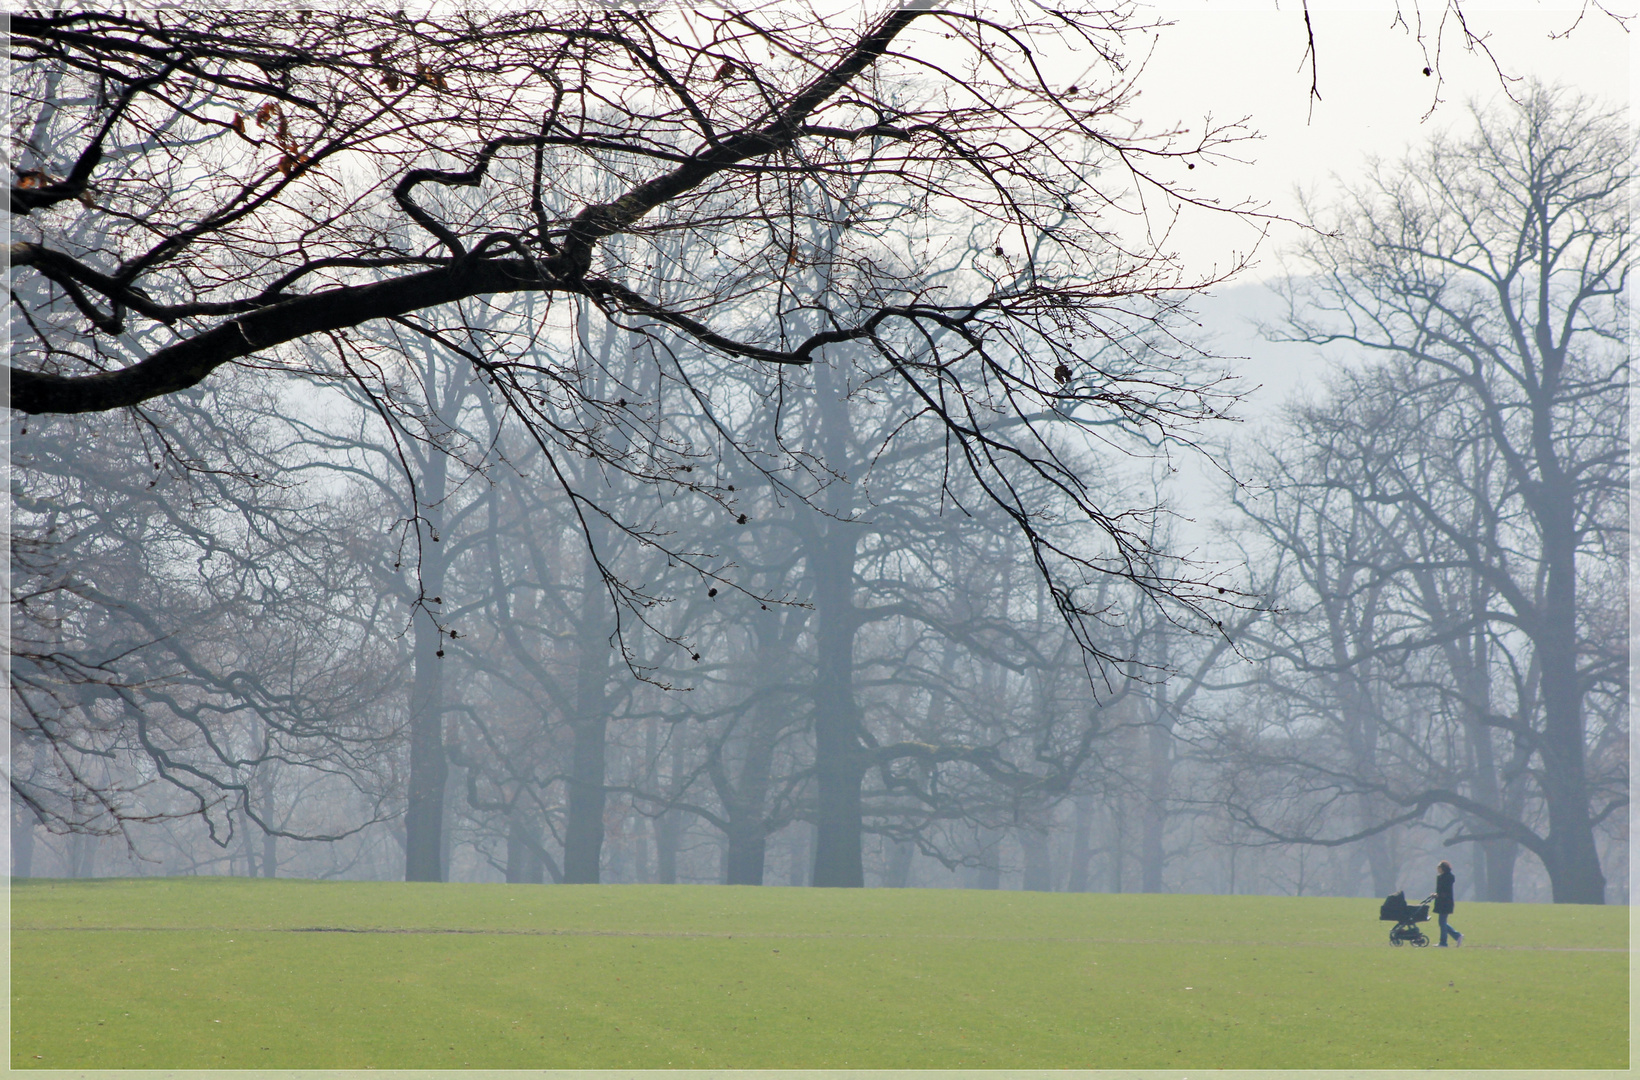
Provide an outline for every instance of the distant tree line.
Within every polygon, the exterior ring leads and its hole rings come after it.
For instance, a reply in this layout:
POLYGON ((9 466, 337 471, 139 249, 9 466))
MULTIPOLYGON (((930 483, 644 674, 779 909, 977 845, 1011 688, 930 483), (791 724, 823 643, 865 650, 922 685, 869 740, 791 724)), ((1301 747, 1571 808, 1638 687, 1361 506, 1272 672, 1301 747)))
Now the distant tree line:
POLYGON ((27 875, 37 839, 64 873, 90 872, 88 851, 146 871, 591 883, 606 880, 917 884, 1059 888, 1392 891, 1412 853, 1466 844, 1479 896, 1511 899, 1522 852, 1537 860, 1557 901, 1603 902, 1613 853, 1627 860, 1626 306, 1630 136, 1619 115, 1540 87, 1323 208, 1281 333, 1343 360, 1327 392, 1230 462, 1238 475, 1222 559, 1181 560, 1162 475, 1233 402, 1179 329, 1193 280, 1103 223, 1135 191, 1175 198, 1169 172, 1240 134, 1121 139, 1123 28, 1055 13, 1018 28, 913 4, 850 29, 809 20, 594 10, 550 22, 533 15, 34 13, 14 17, 12 680, 13 865, 27 875), (1031 67, 1029 46, 1095 48, 1105 68, 1063 85, 1031 67), (951 50, 979 66, 941 65, 916 49, 951 50))

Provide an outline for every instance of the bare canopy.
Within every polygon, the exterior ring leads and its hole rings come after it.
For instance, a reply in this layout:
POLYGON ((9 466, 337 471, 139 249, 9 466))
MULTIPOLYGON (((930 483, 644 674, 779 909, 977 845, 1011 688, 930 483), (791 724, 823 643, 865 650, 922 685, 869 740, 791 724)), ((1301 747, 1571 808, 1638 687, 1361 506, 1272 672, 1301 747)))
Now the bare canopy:
MULTIPOLYGON (((906 4, 856 30, 809 13, 750 16, 595 10, 573 15, 463 13, 417 20, 401 13, 199 12, 20 14, 12 19, 14 59, 26 64, 20 94, 40 115, 10 202, 19 220, 11 261, 51 280, 79 317, 72 346, 12 365, 12 406, 26 412, 87 412, 130 406, 196 385, 218 367, 295 341, 482 296, 532 291, 589 299, 608 315, 662 325, 720 353, 766 362, 804 364, 824 345, 861 339, 883 344, 894 330, 953 331, 966 348, 1025 333, 1071 353, 1105 303, 1179 283, 1152 255, 1123 258, 1097 220, 1113 206, 1088 180, 1095 166, 1120 161, 1144 182, 1144 161, 1211 150, 1215 133, 1186 144, 1124 140, 1110 130, 1125 89, 1105 70, 1101 86, 1053 86, 1032 66, 1033 52, 1068 36, 1109 61, 1122 12, 1062 14, 1016 29, 920 4, 906 4), (992 242, 988 289, 895 290, 879 221, 851 219, 846 204, 824 207, 855 234, 847 256, 864 279, 851 304, 802 337, 744 338, 712 321, 722 281, 700 281, 694 298, 661 304, 641 242, 616 255, 603 242, 618 233, 650 238, 681 230, 716 248, 736 233, 739 286, 778 298, 784 273, 804 260, 792 219, 814 213, 790 197, 805 184, 838 196, 843 179, 870 177, 857 202, 890 187, 911 215, 963 208, 992 242), (1017 272, 1034 255, 1080 263, 1080 278, 1047 285, 1017 272), (1036 252, 1050 225, 1055 252, 1036 252)), ((1075 397, 1075 391, 1016 367, 996 372, 1019 389, 1075 397)))
MULTIPOLYGON (((902 415, 885 426, 885 444, 913 432, 943 460, 942 500, 965 488, 1005 512, 1084 652, 1104 655, 1083 623, 1100 613, 1081 595, 1094 580, 1118 579, 1193 605, 1224 593, 1172 570, 1150 550, 1141 514, 1103 505, 1053 431, 1075 426, 1099 440, 1179 441, 1228 399, 1193 374, 1166 327, 1195 286, 1158 245, 1189 169, 1245 133, 1235 126, 1143 134, 1127 116, 1132 94, 1120 47, 1143 24, 1134 6, 1020 11, 999 19, 918 1, 877 13, 774 5, 753 13, 605 8, 536 12, 227 11, 29 12, 11 17, 18 170, 12 194, 19 322, 10 368, 13 408, 31 414, 162 408, 167 396, 197 394, 222 366, 295 372, 354 385, 371 408, 418 429, 399 334, 428 342, 472 365, 495 409, 543 450, 590 538, 593 517, 655 545, 658 535, 575 489, 560 454, 728 504, 735 499, 690 472, 704 448, 665 436, 659 372, 700 408, 707 442, 772 480, 794 459, 822 483, 783 489, 805 501, 843 465, 791 447, 781 422, 742 426, 705 388, 725 364, 777 375, 767 400, 810 390, 785 376, 830 363, 858 367, 853 385, 892 384, 902 415), (626 378, 589 346, 589 313, 634 334, 649 367, 626 378), (1099 541, 1043 526, 1050 497, 1099 541)), ((857 813, 843 857, 816 856, 838 884, 859 884, 857 813)), ((598 564, 614 606, 641 614, 648 600, 598 564)), ((439 542, 418 494, 415 536, 439 542)), ((423 740, 438 758, 439 725, 430 719, 423 740)))

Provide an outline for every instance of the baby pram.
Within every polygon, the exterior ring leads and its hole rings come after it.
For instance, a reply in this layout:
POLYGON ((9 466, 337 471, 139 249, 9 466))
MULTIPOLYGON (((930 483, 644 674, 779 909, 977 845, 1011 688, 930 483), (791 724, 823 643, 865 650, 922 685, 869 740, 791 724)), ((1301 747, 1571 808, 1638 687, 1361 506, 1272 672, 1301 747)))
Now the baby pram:
POLYGON ((1412 905, 1407 903, 1403 891, 1388 896, 1380 907, 1380 921, 1392 921, 1396 923, 1390 932, 1389 939, 1391 944, 1397 947, 1409 942, 1418 947, 1427 947, 1431 942, 1416 924, 1429 920, 1429 907, 1427 903, 1412 905))

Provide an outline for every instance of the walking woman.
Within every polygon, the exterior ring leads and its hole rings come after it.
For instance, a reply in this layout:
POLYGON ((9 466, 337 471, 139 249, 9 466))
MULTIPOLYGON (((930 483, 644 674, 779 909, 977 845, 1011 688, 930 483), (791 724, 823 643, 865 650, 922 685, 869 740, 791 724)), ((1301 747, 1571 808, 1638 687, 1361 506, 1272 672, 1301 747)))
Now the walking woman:
POLYGON ((1450 863, 1444 860, 1439 862, 1435 893, 1427 899, 1435 901, 1433 911, 1437 914, 1441 934, 1439 947, 1447 947, 1449 936, 1453 938, 1456 945, 1462 946, 1463 936, 1456 928, 1449 926, 1448 917, 1454 910, 1454 891, 1455 877, 1450 863))

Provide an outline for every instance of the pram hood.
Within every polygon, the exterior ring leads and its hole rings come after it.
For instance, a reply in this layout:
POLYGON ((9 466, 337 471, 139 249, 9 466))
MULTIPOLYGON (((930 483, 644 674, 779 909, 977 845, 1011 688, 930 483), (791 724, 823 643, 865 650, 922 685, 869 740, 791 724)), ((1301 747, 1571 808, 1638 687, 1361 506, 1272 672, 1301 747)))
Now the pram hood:
POLYGON ((1428 904, 1411 905, 1406 902, 1404 890, 1387 896, 1380 908, 1380 921, 1406 922, 1411 921, 1425 921, 1428 917, 1428 904))

